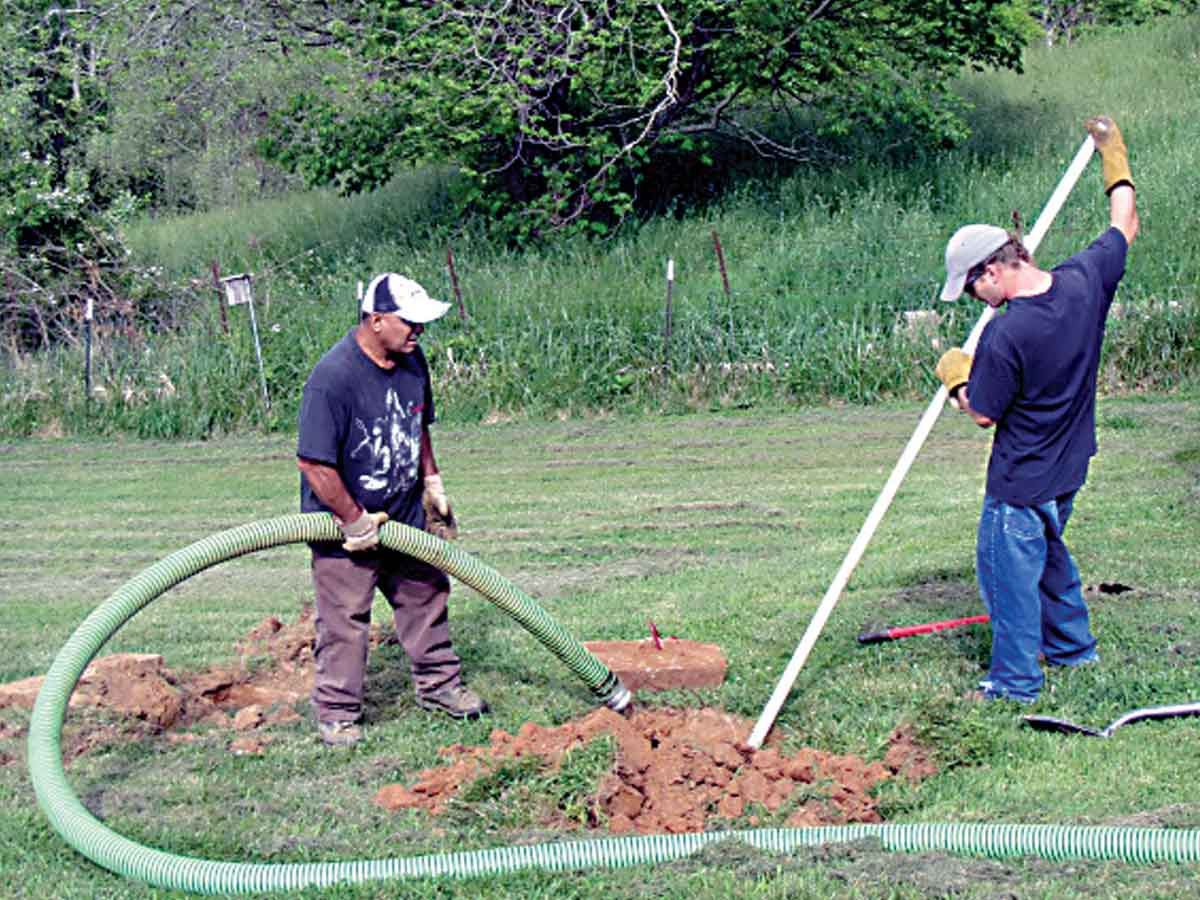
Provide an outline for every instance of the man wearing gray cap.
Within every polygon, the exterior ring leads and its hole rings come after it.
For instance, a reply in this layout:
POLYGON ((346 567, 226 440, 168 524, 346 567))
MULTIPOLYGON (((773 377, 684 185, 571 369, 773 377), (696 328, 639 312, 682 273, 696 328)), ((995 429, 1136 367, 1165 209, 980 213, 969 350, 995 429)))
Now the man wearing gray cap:
POLYGON ((1106 116, 1085 123, 1102 158, 1104 188, 1110 202, 1110 228, 1087 248, 1048 272, 1035 265, 1020 238, 991 225, 967 225, 954 234, 946 249, 947 276, 940 299, 952 302, 964 292, 1005 313, 992 319, 982 333, 974 358, 957 348, 945 352, 935 372, 948 389, 952 402, 982 428, 995 427, 984 502, 977 536, 977 578, 992 627, 992 656, 987 677, 978 685, 982 697, 1034 702, 1044 682, 1038 655, 1049 664, 1071 666, 1098 660, 1078 570, 1062 538, 1077 490, 1085 483, 1090 457, 1096 453, 1095 402, 1098 366, 1107 316, 1139 225, 1126 148, 1117 125, 1106 116))
POLYGON ((380 589, 392 608, 396 634, 409 657, 417 705, 458 718, 476 718, 489 710, 485 702, 461 682, 461 662, 451 646, 447 608, 450 585, 445 573, 417 559, 379 546, 379 526, 388 519, 428 530, 448 540, 456 535, 456 525, 434 456, 429 427, 435 419, 429 368, 418 342, 426 324, 442 317, 450 305, 432 299, 417 282, 391 272, 374 277, 362 298, 359 324, 317 362, 303 389, 297 455, 301 477, 301 510, 332 512, 345 540, 310 543, 316 602, 316 673, 312 696, 321 738, 328 745, 350 746, 362 739, 362 706, 370 621, 375 589, 380 589))

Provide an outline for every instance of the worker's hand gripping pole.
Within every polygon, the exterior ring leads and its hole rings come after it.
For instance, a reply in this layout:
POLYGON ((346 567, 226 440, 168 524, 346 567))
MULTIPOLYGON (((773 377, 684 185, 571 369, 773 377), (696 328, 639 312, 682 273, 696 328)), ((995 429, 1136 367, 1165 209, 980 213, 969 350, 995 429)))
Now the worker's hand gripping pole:
MULTIPOLYGON (((851 575, 944 406, 947 398, 947 390, 943 385, 938 390, 922 417, 824 597, 756 724, 747 742, 753 748, 761 747, 798 675, 851 575)), ((1092 157, 1095 146, 1090 135, 1083 142, 1025 241, 1026 246, 1032 255, 1092 157)), ((973 354, 983 330, 996 311, 988 305, 973 328, 963 349, 973 354)))

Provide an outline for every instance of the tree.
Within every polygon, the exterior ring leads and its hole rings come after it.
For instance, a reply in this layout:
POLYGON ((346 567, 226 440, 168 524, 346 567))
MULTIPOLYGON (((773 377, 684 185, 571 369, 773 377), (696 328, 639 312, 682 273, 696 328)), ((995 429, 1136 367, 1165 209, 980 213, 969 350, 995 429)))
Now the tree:
POLYGON ((1069 43, 1080 33, 1096 26, 1138 23, 1146 21, 1156 16, 1184 10, 1194 11, 1198 5, 1196 0, 1034 0, 1032 11, 1043 29, 1045 43, 1049 46, 1060 40, 1069 43))
POLYGON ((280 193, 298 185, 297 179, 265 163, 255 148, 267 127, 270 112, 286 103, 297 84, 318 83, 327 75, 339 75, 337 58, 319 52, 332 39, 323 33, 319 18, 310 23, 294 18, 309 11, 307 6, 294 0, 124 0, 123 22, 111 24, 127 36, 120 56, 106 72, 112 110, 104 129, 89 142, 88 160, 107 183, 136 189, 151 210, 180 211, 236 205, 264 193, 280 193))
POLYGON ((99 46, 86 30, 90 13, 84 4, 66 10, 44 0, 11 0, 0 23, 0 43, 6 51, 0 58, 0 265, 4 278, 5 330, 20 343, 49 344, 57 334, 61 311, 60 297, 51 284, 83 262, 94 266, 98 254, 88 251, 103 245, 103 224, 94 220, 89 176, 80 161, 88 135, 102 124, 106 108, 97 77, 99 46))
POLYGON ((705 167, 717 148, 733 142, 767 158, 801 161, 810 158, 811 136, 874 129, 945 145, 965 137, 965 125, 947 84, 963 65, 1017 68, 1032 25, 1027 4, 1005 0, 896 0, 887 3, 858 0, 630 0, 472 0, 385 1, 356 7, 361 16, 338 21, 331 30, 358 69, 357 77, 322 89, 305 91, 277 118, 279 132, 263 149, 313 184, 332 184, 349 193, 381 185, 399 166, 434 160, 458 164, 468 183, 462 202, 500 221, 518 240, 582 228, 603 233, 632 213, 663 160, 705 167))
POLYGON ((114 324, 131 334, 135 320, 155 317, 138 296, 152 288, 147 278, 136 278, 118 230, 123 221, 144 207, 175 210, 223 200, 241 200, 270 178, 253 149, 271 109, 286 96, 282 84, 294 82, 296 73, 329 66, 302 53, 294 65, 285 51, 287 38, 310 33, 305 26, 293 26, 272 0, 77 0, 66 7, 48 0, 8 0, 0 26, 0 196, 0 335, 16 351, 73 340, 87 299, 93 300, 102 327, 114 324), (255 183, 241 193, 218 185, 250 166, 255 183))

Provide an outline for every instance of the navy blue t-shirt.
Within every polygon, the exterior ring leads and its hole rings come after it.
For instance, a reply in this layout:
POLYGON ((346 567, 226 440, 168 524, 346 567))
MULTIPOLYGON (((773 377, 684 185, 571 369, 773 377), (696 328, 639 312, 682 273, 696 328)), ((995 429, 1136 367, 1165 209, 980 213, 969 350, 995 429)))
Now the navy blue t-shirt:
MULTIPOLYGON (((419 345, 411 354, 396 354, 397 365, 391 370, 379 367, 358 347, 353 329, 318 361, 304 387, 299 420, 298 457, 336 467, 351 496, 368 512, 387 512, 389 519, 423 529, 425 521, 421 500, 423 481, 420 469, 422 428, 433 423, 435 417, 428 365, 419 345)), ((329 511, 301 475, 301 511, 329 511)), ((341 555, 340 544, 319 544, 313 548, 332 555, 341 555)))
POLYGON ((1124 270, 1128 245, 1121 231, 1112 227, 1087 248, 1052 270, 1053 284, 1044 294, 1008 300, 1006 312, 994 318, 983 331, 973 362, 968 387, 969 406, 996 422, 987 480, 987 493, 1011 505, 1036 505, 1077 489, 1085 482, 1090 458, 1096 452, 1095 399, 1098 368, 1107 315, 1124 270))

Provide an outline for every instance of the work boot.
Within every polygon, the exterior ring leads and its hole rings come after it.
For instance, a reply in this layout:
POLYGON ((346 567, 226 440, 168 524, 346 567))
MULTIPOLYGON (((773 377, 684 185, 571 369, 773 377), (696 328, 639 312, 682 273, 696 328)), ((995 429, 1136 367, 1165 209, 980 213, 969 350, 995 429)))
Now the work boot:
POLYGON ((456 719, 476 719, 489 711, 488 704, 478 695, 459 681, 428 692, 417 693, 416 698, 417 705, 426 710, 444 713, 456 719))
POLYGON ((319 722, 318 727, 320 738, 325 745, 331 746, 350 747, 361 741, 363 737, 363 730, 361 726, 355 723, 347 721, 334 721, 332 722, 319 722))

